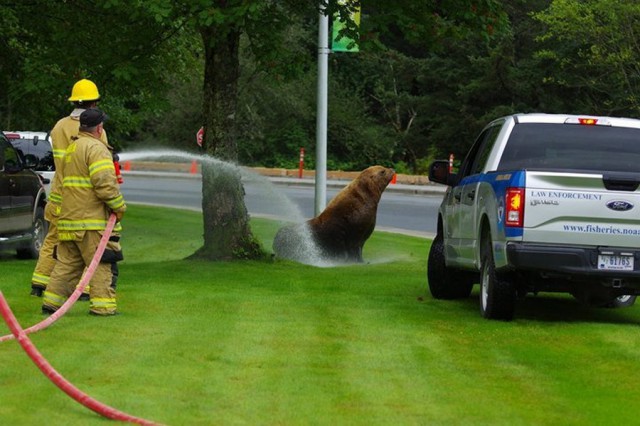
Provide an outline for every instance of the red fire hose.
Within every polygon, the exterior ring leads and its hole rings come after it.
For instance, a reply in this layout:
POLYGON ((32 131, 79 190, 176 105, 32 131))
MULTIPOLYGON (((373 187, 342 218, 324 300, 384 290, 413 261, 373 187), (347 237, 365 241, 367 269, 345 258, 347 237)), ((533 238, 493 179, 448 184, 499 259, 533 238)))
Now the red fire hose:
POLYGON ((39 352, 27 336, 28 333, 35 332, 47 327, 68 311, 78 298, 92 277, 100 261, 116 222, 116 214, 111 214, 105 230, 92 261, 83 276, 75 290, 66 302, 53 314, 45 320, 25 330, 22 329, 0 290, 0 313, 11 330, 12 334, 1 337, 1 342, 15 337, 27 354, 41 371, 59 388, 72 398, 86 407, 103 416, 111 419, 130 422, 145 425, 156 425, 157 423, 129 415, 106 405, 92 398, 75 387, 54 369, 39 352))
POLYGON ((27 336, 26 331, 21 328, 9 306, 0 290, 0 312, 10 329, 13 335, 18 341, 27 354, 41 371, 59 388, 72 398, 86 407, 103 416, 115 420, 123 421, 145 425, 157 425, 157 423, 132 416, 104 404, 92 398, 74 386, 55 370, 39 352, 27 336))
MULTIPOLYGON (((24 330, 25 334, 29 334, 41 330, 49 326, 68 311, 78 299, 93 276, 103 254, 116 222, 116 216, 112 213, 108 221, 103 235, 93 258, 89 266, 84 273, 79 283, 74 291, 64 304, 55 312, 44 320, 24 330)), ((10 340, 14 338, 14 334, 10 334, 0 337, 0 342, 10 340)))

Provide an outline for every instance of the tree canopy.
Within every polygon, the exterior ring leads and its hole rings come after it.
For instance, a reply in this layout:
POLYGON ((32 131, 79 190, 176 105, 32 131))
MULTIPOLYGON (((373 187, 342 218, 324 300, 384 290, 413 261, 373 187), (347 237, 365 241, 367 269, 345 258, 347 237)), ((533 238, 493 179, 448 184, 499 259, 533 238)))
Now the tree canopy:
POLYGON ((545 83, 562 91, 570 92, 574 98, 574 111, 590 111, 610 115, 621 115, 638 116, 640 112, 640 15, 640 3, 628 0, 619 1, 611 0, 555 0, 548 8, 536 14, 535 18, 546 25, 546 31, 538 36, 541 47, 536 56, 553 65, 553 72, 543 76, 545 83))

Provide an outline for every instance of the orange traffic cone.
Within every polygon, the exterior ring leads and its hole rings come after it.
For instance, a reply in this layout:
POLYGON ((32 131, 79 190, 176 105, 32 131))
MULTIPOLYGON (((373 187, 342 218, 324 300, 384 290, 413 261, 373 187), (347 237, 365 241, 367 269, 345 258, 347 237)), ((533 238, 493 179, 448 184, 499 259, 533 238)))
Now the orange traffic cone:
POLYGON ((198 166, 197 161, 193 160, 191 164, 190 173, 192 174, 196 174, 198 171, 198 166))
POLYGON ((129 161, 125 161, 124 166, 124 170, 126 171, 130 171, 131 169, 131 162, 129 161))
POLYGON ((392 176, 391 184, 396 184, 397 180, 397 173, 394 173, 393 178, 392 176))

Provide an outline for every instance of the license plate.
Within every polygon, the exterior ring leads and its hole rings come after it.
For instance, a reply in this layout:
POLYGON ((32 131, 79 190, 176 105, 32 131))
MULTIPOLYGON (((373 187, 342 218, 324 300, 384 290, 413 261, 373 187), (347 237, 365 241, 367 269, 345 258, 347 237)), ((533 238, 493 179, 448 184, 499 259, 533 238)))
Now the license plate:
POLYGON ((602 254, 598 256, 598 269, 601 270, 634 271, 634 256, 610 255, 602 255, 602 254))

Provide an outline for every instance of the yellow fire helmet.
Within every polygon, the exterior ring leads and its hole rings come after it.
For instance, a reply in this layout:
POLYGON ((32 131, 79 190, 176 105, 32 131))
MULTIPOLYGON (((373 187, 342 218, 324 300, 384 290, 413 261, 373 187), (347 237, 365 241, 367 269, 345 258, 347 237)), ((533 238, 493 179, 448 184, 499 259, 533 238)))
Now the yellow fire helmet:
POLYGON ((83 79, 76 82, 73 86, 71 96, 68 100, 72 102, 77 102, 94 101, 100 99, 100 95, 97 88, 96 84, 91 81, 87 79, 83 79))

